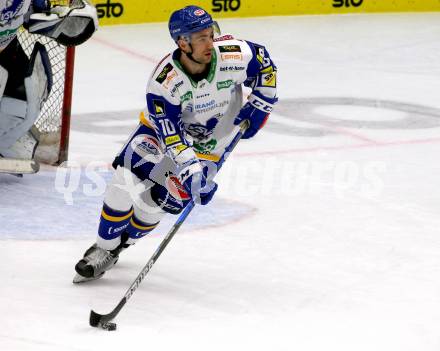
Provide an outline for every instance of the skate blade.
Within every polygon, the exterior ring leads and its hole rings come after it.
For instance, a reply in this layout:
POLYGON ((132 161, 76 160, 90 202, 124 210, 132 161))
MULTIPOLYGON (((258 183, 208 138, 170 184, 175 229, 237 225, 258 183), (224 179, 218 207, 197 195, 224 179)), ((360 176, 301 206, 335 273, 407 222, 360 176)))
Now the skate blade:
POLYGON ((95 277, 84 277, 78 274, 75 275, 73 279, 73 283, 75 284, 82 283, 99 279, 100 278, 104 275, 105 272, 102 272, 101 274, 95 277))

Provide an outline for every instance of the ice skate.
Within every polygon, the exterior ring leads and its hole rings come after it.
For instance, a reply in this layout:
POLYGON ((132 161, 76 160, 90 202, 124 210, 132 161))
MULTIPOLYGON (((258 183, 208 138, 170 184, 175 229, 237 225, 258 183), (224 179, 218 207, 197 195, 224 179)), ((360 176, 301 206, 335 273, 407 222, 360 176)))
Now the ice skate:
POLYGON ((106 271, 112 268, 117 261, 119 256, 118 257, 119 250, 109 251, 101 248, 94 244, 86 251, 83 258, 76 264, 75 269, 77 273, 72 281, 75 283, 79 283, 98 279, 103 276, 106 271))

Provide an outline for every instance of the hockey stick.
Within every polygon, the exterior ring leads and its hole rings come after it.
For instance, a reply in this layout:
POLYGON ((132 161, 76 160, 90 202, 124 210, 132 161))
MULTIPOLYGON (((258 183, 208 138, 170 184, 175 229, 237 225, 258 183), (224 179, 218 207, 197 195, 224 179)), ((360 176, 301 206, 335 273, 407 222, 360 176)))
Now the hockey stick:
MULTIPOLYGON (((109 313, 103 315, 91 310, 89 322, 92 327, 99 327, 106 330, 116 330, 116 323, 110 322, 115 318, 126 303, 131 297, 142 281, 151 269, 159 257, 190 213, 195 205, 192 200, 185 208, 171 229, 159 245, 156 250, 127 291, 116 307, 109 313)), ((248 122, 246 121, 240 125, 240 129, 230 144, 226 148, 224 153, 217 164, 218 170, 220 169, 227 158, 240 140, 248 126, 248 122)))

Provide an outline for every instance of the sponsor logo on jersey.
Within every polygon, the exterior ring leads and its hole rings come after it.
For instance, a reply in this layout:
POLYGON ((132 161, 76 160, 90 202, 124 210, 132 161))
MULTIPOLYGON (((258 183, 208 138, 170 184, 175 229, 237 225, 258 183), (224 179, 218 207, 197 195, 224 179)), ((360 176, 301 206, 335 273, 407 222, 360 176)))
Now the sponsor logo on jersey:
POLYGON ((217 108, 221 108, 222 107, 226 104, 228 103, 228 101, 224 101, 220 103, 216 103, 216 100, 213 99, 213 100, 207 102, 201 103, 195 105, 194 110, 199 114, 203 114, 211 111, 217 108))
POLYGON ((178 76, 178 74, 176 70, 172 70, 167 76, 163 85, 166 88, 168 88, 170 83, 174 78, 178 76))
POLYGON ((224 101, 217 103, 215 107, 218 108, 223 108, 225 106, 229 105, 230 101, 228 100, 224 100, 224 101))
POLYGON ((199 98, 197 99, 207 97, 211 94, 210 93, 206 93, 201 95, 196 96, 196 98, 199 98))
POLYGON ((264 74, 262 76, 262 86, 273 87, 277 86, 276 85, 276 72, 270 72, 272 73, 264 74))
POLYGON ((155 111, 155 116, 158 117, 163 117, 166 115, 164 102, 159 100, 154 100, 153 98, 153 103, 155 111))
POLYGON ((193 97, 192 91, 188 91, 182 95, 180 99, 181 103, 185 102, 186 101, 191 100, 193 97))
POLYGON ((141 162, 133 166, 135 167, 140 166, 145 162, 152 162, 156 163, 160 161, 161 157, 161 153, 159 143, 157 139, 149 135, 145 134, 140 134, 131 139, 130 146, 133 151, 142 158, 141 162))
POLYGON ((194 147, 195 151, 201 154, 210 154, 215 148, 217 144, 217 140, 213 139, 212 139, 205 143, 202 142, 196 143, 193 144, 193 149, 194 147))
POLYGON ((165 65, 165 66, 159 74, 155 80, 161 84, 164 82, 167 77, 167 76, 173 69, 173 65, 172 67, 171 63, 169 63, 165 65))
POLYGON ((221 54, 221 59, 222 61, 233 60, 241 61, 243 59, 243 55, 241 54, 221 54))
POLYGON ((184 81, 182 80, 180 81, 174 85, 174 86, 171 91, 171 95, 175 96, 173 95, 176 93, 177 89, 181 87, 184 83, 184 81))
POLYGON ((165 144, 168 146, 181 141, 181 139, 179 135, 173 135, 175 136, 170 136, 165 138, 165 144))
POLYGON ((235 38, 231 35, 225 35, 221 36, 217 38, 214 39, 214 42, 224 41, 228 40, 232 40, 235 38))
POLYGON ((221 53, 236 52, 241 52, 241 49, 239 45, 221 45, 223 46, 219 46, 219 50, 221 53))
POLYGON ((239 45, 226 45, 222 46, 219 46, 219 50, 221 53, 234 52, 241 52, 241 49, 239 45))
POLYGON ((223 89, 228 88, 232 85, 234 84, 233 80, 224 80, 226 81, 221 81, 217 82, 217 90, 219 90, 223 89))
POLYGON ((187 147, 189 146, 182 144, 175 146, 174 148, 177 153, 175 156, 179 155, 179 154, 189 148, 187 147))
POLYGON ((204 109, 212 106, 215 106, 215 100, 211 100, 211 101, 204 103, 196 104, 195 107, 196 110, 204 109))
POLYGON ((234 65, 236 66, 230 66, 220 67, 220 71, 224 72, 229 71, 241 71, 245 69, 246 68, 242 66, 238 66, 234 65))

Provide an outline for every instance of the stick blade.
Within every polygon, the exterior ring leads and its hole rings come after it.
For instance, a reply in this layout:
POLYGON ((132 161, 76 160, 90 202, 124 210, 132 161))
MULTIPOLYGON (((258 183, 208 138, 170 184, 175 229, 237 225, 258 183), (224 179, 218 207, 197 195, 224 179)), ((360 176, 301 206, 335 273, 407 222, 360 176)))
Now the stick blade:
POLYGON ((108 331, 112 331, 116 330, 117 326, 116 323, 114 323, 110 322, 111 319, 106 315, 102 315, 97 313, 92 310, 91 311, 89 321, 90 326, 103 329, 108 331))
POLYGON ((101 318, 103 317, 102 315, 97 313, 92 310, 91 311, 89 319, 89 322, 90 326, 95 327, 99 327, 101 323, 101 318))

